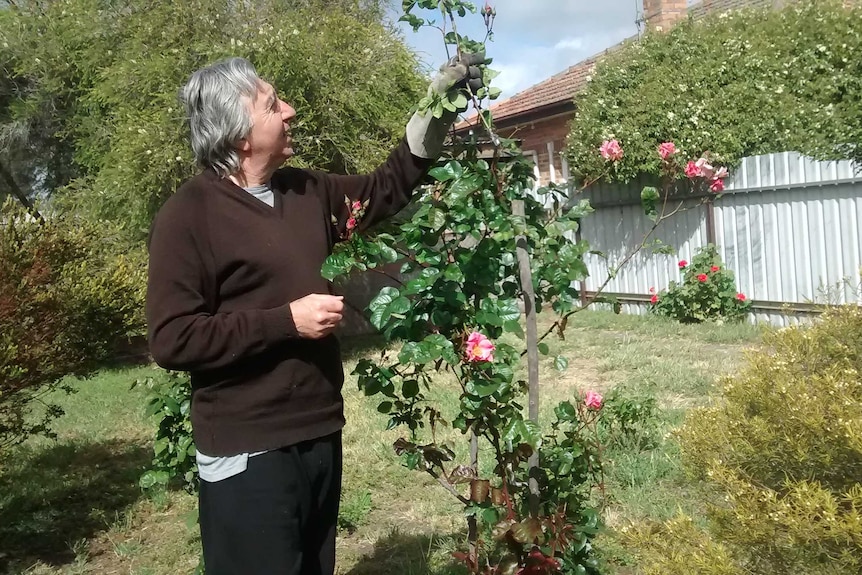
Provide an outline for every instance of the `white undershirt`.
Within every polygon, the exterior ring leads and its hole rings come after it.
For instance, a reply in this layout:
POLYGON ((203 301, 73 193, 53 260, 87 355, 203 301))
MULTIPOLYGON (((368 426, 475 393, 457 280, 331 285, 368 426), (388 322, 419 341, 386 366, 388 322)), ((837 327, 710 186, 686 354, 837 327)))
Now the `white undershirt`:
MULTIPOLYGON (((243 453, 233 456, 222 457, 205 455, 198 450, 195 455, 200 478, 208 482, 217 482, 239 474, 247 470, 248 458, 267 452, 263 451, 248 453, 243 453)), ((269 184, 243 188, 256 198, 274 208, 274 194, 269 184)))

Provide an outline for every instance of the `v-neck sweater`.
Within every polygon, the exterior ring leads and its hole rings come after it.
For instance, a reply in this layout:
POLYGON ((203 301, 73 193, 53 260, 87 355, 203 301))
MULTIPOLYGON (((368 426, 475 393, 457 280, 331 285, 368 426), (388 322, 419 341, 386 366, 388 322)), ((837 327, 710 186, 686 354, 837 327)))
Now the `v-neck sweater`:
POLYGON ((356 231, 361 231, 404 208, 431 161, 413 156, 404 140, 381 166, 369 175, 344 176, 294 168, 279 169, 272 177, 274 205, 270 207, 210 169, 185 182, 160 210, 152 226, 149 244, 150 256, 146 307, 150 352, 157 363, 166 369, 191 372, 192 391, 191 418, 196 448, 213 457, 280 448, 331 434, 344 426, 341 390, 344 378, 338 341, 334 334, 321 339, 300 338, 291 316, 290 303, 312 293, 331 293, 331 284, 319 273, 325 259, 345 233, 350 210, 344 199, 369 203, 356 231))

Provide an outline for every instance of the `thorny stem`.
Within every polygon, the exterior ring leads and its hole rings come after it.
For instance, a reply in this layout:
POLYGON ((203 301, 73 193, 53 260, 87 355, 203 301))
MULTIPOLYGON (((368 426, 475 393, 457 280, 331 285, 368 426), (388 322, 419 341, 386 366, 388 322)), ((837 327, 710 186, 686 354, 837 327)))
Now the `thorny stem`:
MULTIPOLYGON (((487 131, 496 151, 500 144, 500 139, 493 130, 490 124, 481 112, 482 107, 469 85, 466 88, 468 93, 477 112, 477 116, 481 121, 487 131)), ((445 10, 450 20, 457 42, 457 52, 460 59, 462 52, 460 47, 461 37, 457 30, 457 27, 454 15, 450 9, 446 8, 445 10)))
POLYGON ((448 491, 459 500, 462 504, 466 505, 470 505, 470 500, 459 493, 449 481, 448 481, 433 469, 426 469, 427 472, 433 477, 448 491))

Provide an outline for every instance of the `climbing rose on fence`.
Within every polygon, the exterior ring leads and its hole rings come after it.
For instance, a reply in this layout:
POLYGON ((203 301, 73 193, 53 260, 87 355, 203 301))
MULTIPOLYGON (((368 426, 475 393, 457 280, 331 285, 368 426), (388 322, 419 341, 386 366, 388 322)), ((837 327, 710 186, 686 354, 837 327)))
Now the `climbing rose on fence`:
POLYGON ((710 271, 713 272, 717 272, 721 269, 719 268, 721 267, 713 265, 715 266, 711 266, 710 271))
POLYGON ((702 273, 703 274, 698 274, 697 277, 698 281, 702 283, 706 282, 708 280, 708 276, 707 275, 702 273))
POLYGON ((678 263, 679 268, 681 269, 685 268, 688 264, 689 263, 685 260, 680 260, 678 263))
POLYGON ((698 176, 709 179, 713 178, 715 173, 715 169, 708 161, 705 157, 702 157, 694 163, 698 170, 698 176))
POLYGON ((650 302, 653 304, 657 303, 659 298, 657 294, 653 294, 650 299, 650 302))
POLYGON ((594 391, 587 391, 585 399, 585 404, 588 408, 597 410, 602 408, 603 403, 603 399, 602 395, 594 391))
POLYGON ((685 174, 688 178, 692 179, 698 177, 700 172, 695 162, 690 160, 685 167, 685 174))
POLYGON ((672 142, 664 142, 658 146, 658 154, 663 160, 667 160, 676 154, 678 151, 674 143, 672 142))
POLYGON ((468 337, 466 344, 466 350, 467 358, 471 361, 491 362, 494 360, 493 353, 495 349, 495 345, 484 335, 479 332, 473 331, 468 337))
POLYGON ((741 302, 742 302, 746 301, 746 297, 743 293, 739 293, 736 295, 736 299, 741 302))
POLYGON ((615 138, 611 140, 607 140, 603 142, 599 149, 602 156, 605 160, 617 161, 623 158, 623 151, 619 143, 615 138))

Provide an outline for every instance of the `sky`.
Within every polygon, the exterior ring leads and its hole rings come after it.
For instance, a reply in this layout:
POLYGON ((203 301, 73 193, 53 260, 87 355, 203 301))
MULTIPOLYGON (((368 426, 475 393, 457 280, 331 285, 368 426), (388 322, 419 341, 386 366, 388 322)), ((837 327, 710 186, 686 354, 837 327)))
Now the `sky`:
MULTIPOLYGON (((494 41, 487 44, 487 55, 495 60, 490 67, 501 72, 493 84, 503 90, 501 101, 627 38, 639 34, 636 21, 641 14, 642 0, 491 0, 498 13, 494 23, 494 41)), ((415 34, 410 26, 400 23, 407 41, 414 49, 423 63, 433 71, 446 60, 441 34, 437 29, 424 28, 415 34)), ((477 13, 455 21, 461 33, 480 41, 486 33, 482 16, 477 13)), ((416 12, 419 16, 432 17, 430 13, 416 12)), ((482 4, 481 0, 474 0, 479 8, 482 4)))

